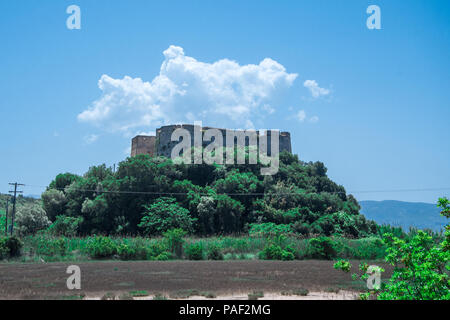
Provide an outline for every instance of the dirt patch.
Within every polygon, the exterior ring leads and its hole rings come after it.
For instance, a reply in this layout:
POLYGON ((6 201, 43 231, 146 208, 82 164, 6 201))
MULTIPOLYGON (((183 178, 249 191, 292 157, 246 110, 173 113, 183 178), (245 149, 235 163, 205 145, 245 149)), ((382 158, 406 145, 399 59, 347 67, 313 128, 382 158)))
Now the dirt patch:
MULTIPOLYGON (((81 294, 88 298, 102 297, 107 293, 119 294, 134 291, 144 291, 149 293, 149 297, 159 294, 165 296, 176 296, 177 292, 189 290, 212 293, 216 299, 235 299, 248 298, 247 294, 254 291, 264 292, 264 299, 323 299, 346 298, 341 295, 347 291, 352 295, 357 291, 364 288, 364 283, 352 281, 350 275, 334 269, 332 261, 307 260, 301 261, 270 261, 251 260, 247 261, 180 261, 104 262, 31 264, 0 264, 0 299, 57 299, 70 298, 81 294), (81 267, 81 290, 70 291, 66 287, 66 268, 73 263, 81 267), (294 291, 300 288, 308 289, 309 293, 307 297, 284 295, 280 293, 294 291)), ((392 271, 391 266, 381 263, 372 263, 383 267, 386 271, 383 277, 388 277, 392 271)), ((353 266, 357 266, 359 261, 352 261, 353 266)), ((193 296, 182 299, 196 298, 193 296)), ((201 300, 206 297, 196 297, 201 300)))

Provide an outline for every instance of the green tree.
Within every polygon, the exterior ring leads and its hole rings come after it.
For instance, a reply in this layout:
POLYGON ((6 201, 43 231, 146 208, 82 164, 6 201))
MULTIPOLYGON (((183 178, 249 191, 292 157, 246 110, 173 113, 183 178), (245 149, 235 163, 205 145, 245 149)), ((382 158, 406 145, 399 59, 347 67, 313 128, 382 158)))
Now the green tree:
POLYGON ((200 201, 197 207, 198 217, 198 224, 200 233, 205 234, 212 234, 216 231, 215 227, 216 227, 214 223, 217 212, 216 207, 216 203, 213 197, 207 196, 203 196, 200 201))
MULTIPOLYGON (((445 240, 440 243, 436 244, 432 237, 424 231, 419 231, 410 239, 401 239, 390 233, 384 234, 384 241, 387 246, 387 255, 385 259, 387 262, 394 266, 394 271, 389 281, 380 287, 361 296, 366 299, 371 293, 381 300, 450 300, 450 278, 449 274, 450 268, 449 264, 450 256, 448 243, 450 235, 449 226, 448 224, 445 229, 445 240)), ((450 207, 448 198, 441 198, 437 204, 442 209, 441 214, 449 219, 450 215, 450 207)), ((335 264, 335 268, 340 269, 347 265, 342 260, 335 264)), ((367 268, 363 267, 362 279, 367 278, 367 268)))
POLYGON ((193 232, 193 226, 197 219, 190 217, 188 210, 180 206, 176 203, 176 199, 164 197, 157 199, 154 203, 145 206, 145 210, 144 215, 139 226, 144 232, 147 235, 159 235, 171 229, 180 228, 190 233, 193 232))
POLYGON ((49 189, 42 193, 41 197, 43 204, 44 209, 50 221, 55 221, 56 217, 65 213, 67 201, 66 197, 63 191, 58 190, 54 189, 49 189))
POLYGON ((50 183, 49 188, 50 189, 64 190, 65 188, 74 182, 80 179, 81 177, 77 175, 70 173, 65 173, 63 174, 58 174, 54 180, 50 183))

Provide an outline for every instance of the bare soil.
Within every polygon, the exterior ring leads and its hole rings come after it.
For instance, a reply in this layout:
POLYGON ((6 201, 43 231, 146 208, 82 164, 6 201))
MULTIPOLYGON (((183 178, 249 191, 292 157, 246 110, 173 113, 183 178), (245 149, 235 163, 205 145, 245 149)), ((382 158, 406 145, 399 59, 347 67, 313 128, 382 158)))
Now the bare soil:
MULTIPOLYGON (((255 291, 263 292, 266 298, 279 299, 291 299, 296 295, 284 295, 288 292, 300 289, 309 289, 309 299, 315 296, 319 299, 325 297, 340 298, 339 291, 344 292, 346 296, 364 289, 364 283, 351 280, 351 274, 333 269, 333 261, 308 260, 300 261, 278 261, 241 260, 237 261, 161 261, 119 262, 115 261, 72 263, 14 264, 0 264, 0 299, 58 299, 73 298, 79 295, 99 298, 108 293, 115 295, 137 291, 145 291, 150 297, 157 294, 174 297, 181 296, 187 292, 209 292, 220 298, 247 297, 248 293, 255 291), (67 267, 74 264, 81 268, 81 290, 67 290, 66 281, 69 276, 66 272, 67 267)), ((372 263, 381 266, 387 271, 382 278, 388 278, 392 271, 391 266, 378 262, 372 263)), ((359 261, 351 261, 353 267, 356 271, 359 261)))

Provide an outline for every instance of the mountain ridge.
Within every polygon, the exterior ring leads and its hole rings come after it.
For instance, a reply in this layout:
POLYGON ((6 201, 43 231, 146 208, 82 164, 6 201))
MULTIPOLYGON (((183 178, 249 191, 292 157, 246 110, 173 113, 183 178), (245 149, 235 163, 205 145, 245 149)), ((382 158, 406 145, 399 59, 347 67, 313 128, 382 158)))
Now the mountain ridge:
POLYGON ((361 208, 360 212, 367 218, 375 221, 379 224, 390 224, 394 226, 401 226, 406 232, 411 227, 416 227, 420 229, 431 229, 435 231, 441 230, 447 222, 445 218, 440 215, 440 210, 436 204, 421 202, 407 202, 395 200, 385 200, 381 201, 365 200, 363 201, 359 201, 361 208))

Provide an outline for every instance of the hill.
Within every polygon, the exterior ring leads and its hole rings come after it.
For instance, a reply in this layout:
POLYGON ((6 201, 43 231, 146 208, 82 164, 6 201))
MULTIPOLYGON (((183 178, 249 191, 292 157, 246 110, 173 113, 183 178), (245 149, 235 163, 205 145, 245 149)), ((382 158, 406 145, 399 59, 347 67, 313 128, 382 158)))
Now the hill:
POLYGON ((422 229, 426 228, 438 231, 442 229, 446 223, 446 219, 440 215, 440 211, 436 204, 424 203, 405 202, 392 200, 387 200, 383 201, 360 201, 361 209, 361 213, 367 218, 375 221, 380 224, 390 224, 396 226, 401 226, 406 231, 412 226, 422 229))
POLYGON ((288 152, 281 152, 278 172, 272 176, 261 176, 262 164, 211 165, 205 164, 192 165, 178 164, 167 158, 138 155, 120 162, 116 172, 104 165, 91 167, 83 176, 68 173, 60 174, 51 182, 48 190, 42 194, 42 200, 46 213, 53 222, 58 215, 81 219, 80 234, 125 234, 160 235, 169 229, 181 228, 192 234, 203 236, 246 233, 251 227, 263 230, 276 228, 306 236, 310 234, 328 236, 332 234, 348 235, 354 238, 365 237, 377 233, 376 224, 359 214, 359 205, 354 197, 346 193, 344 187, 333 182, 327 175, 327 169, 322 162, 304 162, 288 152))

